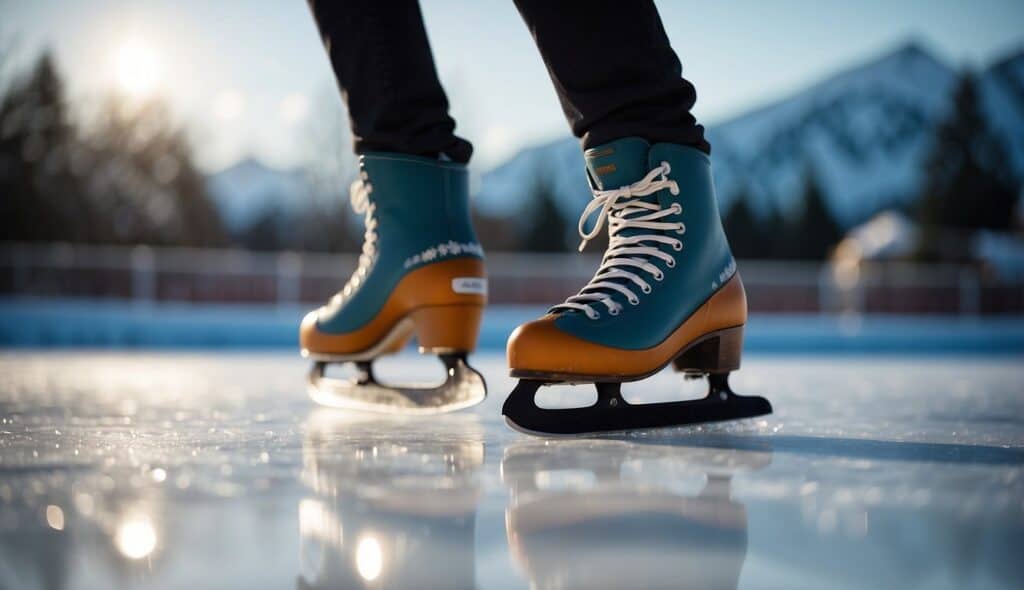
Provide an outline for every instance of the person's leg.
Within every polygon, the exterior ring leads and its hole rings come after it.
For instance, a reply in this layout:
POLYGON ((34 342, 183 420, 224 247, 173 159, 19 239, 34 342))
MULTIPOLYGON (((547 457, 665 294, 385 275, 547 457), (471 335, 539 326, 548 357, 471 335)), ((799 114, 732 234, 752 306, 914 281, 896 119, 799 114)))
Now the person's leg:
POLYGON ((453 134, 454 122, 448 114, 448 102, 437 77, 417 0, 309 0, 349 110, 359 159, 359 176, 351 187, 352 208, 364 217, 365 237, 358 267, 344 287, 320 307, 305 316, 298 331, 301 354, 315 361, 309 380, 311 397, 319 403, 338 407, 394 413, 430 414, 468 407, 483 400, 487 390, 482 377, 467 364, 466 356, 475 349, 487 291, 483 252, 471 223, 467 164, 473 146, 453 134), (381 356, 401 351, 414 335, 421 353, 437 354, 446 366, 446 381, 438 386, 389 386, 375 381, 371 364, 381 356), (327 363, 354 363, 358 377, 348 381, 326 376, 327 363))
POLYGON ((703 130, 691 113, 696 97, 694 86, 682 78, 680 61, 671 47, 652 0, 590 0, 580 3, 552 2, 548 0, 516 0, 516 5, 535 39, 553 82, 573 133, 582 140, 584 150, 622 137, 640 137, 652 143, 663 142, 686 145, 710 152, 703 130))
POLYGON ((438 79, 417 0, 308 0, 350 114, 357 153, 374 152, 392 152, 436 158, 443 154, 453 161, 465 163, 471 158, 472 144, 454 134, 455 123, 448 113, 449 103, 438 79))
POLYGON ((723 229, 713 185, 708 144, 690 111, 695 101, 694 87, 681 77, 681 68, 651 0, 566 2, 516 0, 538 43, 574 133, 583 140, 585 166, 593 195, 580 220, 581 247, 606 229, 609 242, 594 277, 576 294, 550 309, 543 317, 519 326, 511 335, 506 349, 511 376, 521 379, 502 407, 509 425, 527 432, 567 434, 669 426, 758 416, 773 411, 765 398, 734 395, 728 385, 728 374, 739 368, 747 310, 745 292, 723 229), (633 404, 621 396, 620 383, 645 379, 670 364, 683 374, 708 376, 708 396, 702 400, 633 404), (544 383, 595 383, 598 401, 591 406, 566 409, 543 408, 536 404, 535 394, 544 383))

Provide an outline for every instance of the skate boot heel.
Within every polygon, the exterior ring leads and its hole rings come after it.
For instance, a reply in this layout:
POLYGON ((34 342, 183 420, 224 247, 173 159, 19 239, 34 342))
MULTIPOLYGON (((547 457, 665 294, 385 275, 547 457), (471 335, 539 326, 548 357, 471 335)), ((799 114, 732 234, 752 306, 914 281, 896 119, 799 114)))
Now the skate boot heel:
POLYGON ((476 347, 480 323, 482 319, 483 305, 457 304, 421 307, 413 311, 411 315, 420 352, 442 354, 473 351, 476 347))
POLYGON ((727 373, 739 369, 741 358, 743 342, 743 325, 711 333, 688 348, 673 361, 673 366, 676 371, 694 374, 711 374, 727 373))

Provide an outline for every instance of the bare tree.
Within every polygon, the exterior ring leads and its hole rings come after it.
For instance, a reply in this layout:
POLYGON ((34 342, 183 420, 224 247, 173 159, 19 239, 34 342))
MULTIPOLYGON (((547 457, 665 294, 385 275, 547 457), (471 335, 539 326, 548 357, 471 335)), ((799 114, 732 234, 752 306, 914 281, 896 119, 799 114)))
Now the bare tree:
POLYGON ((304 167, 308 174, 310 190, 310 201, 304 226, 302 249, 331 252, 356 250, 358 246, 358 225, 352 218, 348 203, 349 186, 357 174, 357 164, 352 148, 352 138, 346 109, 336 88, 332 85, 317 94, 305 131, 307 151, 304 157, 304 167))

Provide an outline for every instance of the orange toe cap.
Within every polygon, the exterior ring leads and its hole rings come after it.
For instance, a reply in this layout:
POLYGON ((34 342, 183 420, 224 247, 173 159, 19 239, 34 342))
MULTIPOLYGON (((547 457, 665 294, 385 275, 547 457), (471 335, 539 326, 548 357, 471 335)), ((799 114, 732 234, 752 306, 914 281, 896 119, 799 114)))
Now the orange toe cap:
POLYGON ((558 375, 601 376, 627 376, 646 370, 651 361, 636 363, 641 360, 636 353, 643 351, 630 351, 613 348, 586 341, 560 330, 555 324, 557 316, 549 314, 537 320, 521 325, 510 336, 507 347, 507 358, 513 376, 523 372, 530 373, 534 372, 558 375))
POLYGON ((743 325, 747 317, 745 291, 737 274, 714 294, 660 343, 650 348, 633 350, 615 348, 587 341, 562 331, 554 324, 558 316, 549 314, 539 319, 520 326, 511 335, 506 349, 512 377, 526 377, 549 378, 570 381, 576 376, 581 381, 589 381, 596 377, 618 380, 638 379, 659 370, 699 338, 715 331, 743 325))

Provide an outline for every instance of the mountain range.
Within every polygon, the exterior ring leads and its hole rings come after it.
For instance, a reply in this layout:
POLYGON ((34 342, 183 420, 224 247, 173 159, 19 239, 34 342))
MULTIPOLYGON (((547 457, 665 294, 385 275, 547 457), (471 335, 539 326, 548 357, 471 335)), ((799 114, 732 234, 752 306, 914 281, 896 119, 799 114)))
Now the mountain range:
MULTIPOLYGON (((909 205, 916 197, 933 130, 950 112, 952 93, 960 72, 918 43, 908 43, 895 50, 816 82, 788 97, 707 127, 720 206, 725 213, 741 190, 747 193, 754 213, 784 210, 794 202, 807 173, 812 170, 833 216, 843 227, 850 227, 883 210, 909 205)), ((476 184, 475 205, 490 215, 512 215, 526 206, 524 197, 539 178, 547 182, 565 216, 574 220, 590 197, 581 152, 576 138, 568 137, 522 150, 504 163, 484 173, 476 184)), ((209 177, 209 189, 230 230, 236 233, 276 213, 297 214, 310 203, 307 175, 299 170, 277 170, 249 158, 209 177)), ((984 114, 991 129, 1001 137, 1017 178, 1024 180, 1024 48, 976 72, 984 114)))
POLYGON ((311 204, 308 175, 299 169, 275 169, 253 158, 246 158, 208 177, 207 186, 211 196, 228 230, 235 236, 272 215, 291 217, 297 215, 311 204))
MULTIPOLYGON (((783 210, 794 202, 808 172, 812 171, 824 194, 831 213, 842 226, 849 227, 882 210, 910 204, 916 197, 934 128, 950 112, 952 93, 960 72, 917 43, 909 43, 896 50, 826 78, 786 98, 707 127, 707 135, 712 145, 713 168, 721 207, 725 212, 742 189, 748 194, 754 213, 783 210)), ((534 179, 545 178, 564 212, 574 218, 590 196, 583 169, 582 154, 575 138, 570 137, 522 150, 505 163, 484 174, 476 197, 478 206, 494 213, 509 212, 534 179)), ((991 129, 999 135, 1008 151, 1015 175, 1024 180, 1024 49, 998 61, 976 73, 983 111, 991 129)))

